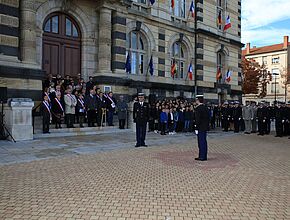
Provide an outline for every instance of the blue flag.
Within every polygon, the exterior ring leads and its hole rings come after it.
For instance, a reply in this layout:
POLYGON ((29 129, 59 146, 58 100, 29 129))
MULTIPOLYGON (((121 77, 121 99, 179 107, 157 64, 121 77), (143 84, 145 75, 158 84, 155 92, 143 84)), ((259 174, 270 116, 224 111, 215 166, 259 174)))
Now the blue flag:
POLYGON ((149 64, 149 70, 151 77, 154 73, 153 59, 152 56, 151 56, 149 64))
POLYGON ((153 5, 155 2, 155 0, 150 0, 151 5, 153 5))
POLYGON ((131 73, 131 65, 130 54, 128 53, 125 66, 126 73, 131 73))

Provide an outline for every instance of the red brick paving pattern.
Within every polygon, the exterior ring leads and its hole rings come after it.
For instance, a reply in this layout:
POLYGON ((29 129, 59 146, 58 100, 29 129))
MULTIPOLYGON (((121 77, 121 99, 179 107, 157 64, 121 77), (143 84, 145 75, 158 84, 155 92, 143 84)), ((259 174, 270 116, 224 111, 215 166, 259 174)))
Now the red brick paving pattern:
POLYGON ((194 161, 197 152, 193 142, 185 146, 178 146, 174 145, 115 151, 90 155, 65 157, 4 166, 0 166, 0 219, 120 219, 168 219, 173 220, 184 219, 290 219, 290 141, 285 139, 276 139, 272 137, 240 136, 234 136, 216 140, 209 140, 209 161, 205 162, 194 161))

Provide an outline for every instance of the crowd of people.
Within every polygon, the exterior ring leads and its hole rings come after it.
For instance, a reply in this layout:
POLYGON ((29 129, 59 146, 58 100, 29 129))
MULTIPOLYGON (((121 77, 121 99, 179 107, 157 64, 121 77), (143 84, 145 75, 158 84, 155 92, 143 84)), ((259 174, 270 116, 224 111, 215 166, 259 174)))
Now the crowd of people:
MULTIPOLYGON (((237 101, 233 102, 225 102, 221 105, 217 105, 206 103, 208 109, 209 119, 208 131, 219 127, 223 129, 224 132, 232 131, 236 133, 243 132, 246 134, 256 133, 259 135, 266 135, 270 134, 271 128, 271 124, 275 122, 276 137, 290 136, 290 103, 286 104, 286 103, 279 102, 274 106, 270 106, 269 103, 263 102, 257 104, 254 102, 247 101, 244 106, 237 101)), ((160 100, 150 105, 149 122, 149 130, 163 135, 167 134, 171 135, 177 132, 194 132, 196 119, 195 114, 196 103, 181 99, 168 100, 160 100)))
POLYGON ((84 123, 88 123, 88 127, 103 126, 105 122, 110 126, 114 126, 113 121, 113 116, 117 111, 119 122, 119 128, 124 130, 128 106, 123 97, 121 95, 117 103, 112 91, 104 94, 99 87, 98 89, 91 76, 86 84, 80 76, 76 81, 71 76, 67 76, 63 79, 60 74, 55 77, 49 75, 47 79, 43 83, 43 101, 41 106, 43 117, 43 133, 49 133, 49 124, 55 124, 55 129, 60 129, 63 122, 65 122, 68 128, 74 128, 74 124, 79 124, 79 127, 84 127, 84 123))
MULTIPOLYGON (((83 127, 85 122, 91 127, 96 126, 103 126, 103 122, 107 122, 109 126, 113 126, 113 117, 114 113, 118 113, 119 125, 119 129, 124 129, 127 115, 128 106, 122 95, 117 102, 112 92, 105 94, 96 85, 91 76, 86 84, 80 76, 77 80, 73 80, 69 75, 63 79, 59 74, 55 78, 50 74, 43 84, 44 90, 44 100, 42 106, 44 118, 43 123, 43 133, 49 132, 49 122, 55 123, 55 128, 60 128, 64 120, 68 128, 73 127, 75 123, 79 123, 79 127, 83 127)), ((271 128, 271 124, 275 122, 276 137, 290 136, 290 103, 285 103, 277 102, 275 106, 271 106, 265 102, 258 103, 246 101, 244 106, 237 101, 233 102, 225 102, 221 105, 206 103, 209 116, 209 121, 208 130, 222 128, 224 132, 232 131, 237 133, 244 132, 245 134, 258 133, 258 135, 266 135, 270 134, 271 128)), ((178 132, 195 132, 196 122, 195 110, 197 105, 195 100, 191 101, 180 97, 173 99, 166 99, 153 101, 149 99, 148 122, 149 132, 154 132, 163 135, 173 135, 178 132)), ((137 101, 137 95, 134 100, 137 101)))

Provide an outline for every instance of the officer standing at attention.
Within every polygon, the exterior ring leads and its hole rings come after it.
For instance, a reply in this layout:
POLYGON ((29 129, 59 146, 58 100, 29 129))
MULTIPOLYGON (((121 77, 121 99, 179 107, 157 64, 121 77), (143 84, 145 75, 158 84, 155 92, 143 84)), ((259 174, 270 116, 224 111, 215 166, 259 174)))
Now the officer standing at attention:
POLYGON ((134 103, 133 110, 133 115, 134 123, 136 123, 136 138, 137 142, 135 146, 135 147, 139 147, 144 146, 142 147, 147 147, 147 145, 145 143, 146 131, 147 123, 149 119, 149 104, 146 102, 144 102, 144 93, 138 93, 138 101, 134 103))
POLYGON ((195 132, 197 135, 198 140, 199 156, 194 160, 205 161, 207 160, 207 153, 208 149, 207 142, 207 133, 209 126, 209 116, 208 109, 204 104, 204 100, 202 95, 197 95, 196 98, 196 102, 197 106, 195 110, 196 127, 195 132))

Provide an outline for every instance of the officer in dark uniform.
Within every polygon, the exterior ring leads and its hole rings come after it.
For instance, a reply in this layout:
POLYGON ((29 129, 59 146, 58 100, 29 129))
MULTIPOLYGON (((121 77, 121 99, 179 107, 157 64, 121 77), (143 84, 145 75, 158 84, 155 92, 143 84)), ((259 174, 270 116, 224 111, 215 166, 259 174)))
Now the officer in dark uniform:
POLYGON ((236 100, 235 105, 233 109, 233 114, 234 128, 234 132, 237 133, 239 132, 240 127, 240 123, 242 116, 242 108, 239 106, 239 102, 237 101, 236 100))
POLYGON ((146 131, 147 123, 149 119, 149 105, 148 103, 144 101, 144 93, 139 93, 138 96, 138 102, 135 102, 133 108, 133 115, 134 123, 136 123, 136 138, 137 142, 135 146, 136 147, 140 147, 142 146, 147 147, 146 143, 145 145, 146 131))
POLYGON ((276 136, 274 137, 282 137, 283 135, 283 122, 282 124, 283 118, 283 110, 281 106, 281 104, 279 101, 277 105, 276 103, 275 112, 275 122, 276 136))
POLYGON ((198 95, 197 94, 196 99, 197 106, 195 110, 196 128, 195 133, 197 134, 198 140, 199 156, 194 160, 205 161, 207 160, 207 153, 208 149, 207 142, 207 132, 209 128, 209 115, 208 108, 204 105, 203 101, 204 103, 203 95, 198 95))
POLYGON ((222 131, 228 132, 229 124, 229 116, 230 118, 229 113, 230 113, 229 111, 229 107, 228 102, 224 102, 224 104, 221 110, 221 112, 222 126, 224 130, 222 131))
POLYGON ((267 114, 267 110, 265 106, 264 107, 264 102, 261 102, 259 107, 257 111, 258 125, 258 131, 259 131, 258 135, 262 135, 262 136, 266 134, 267 124, 266 125, 267 114))

